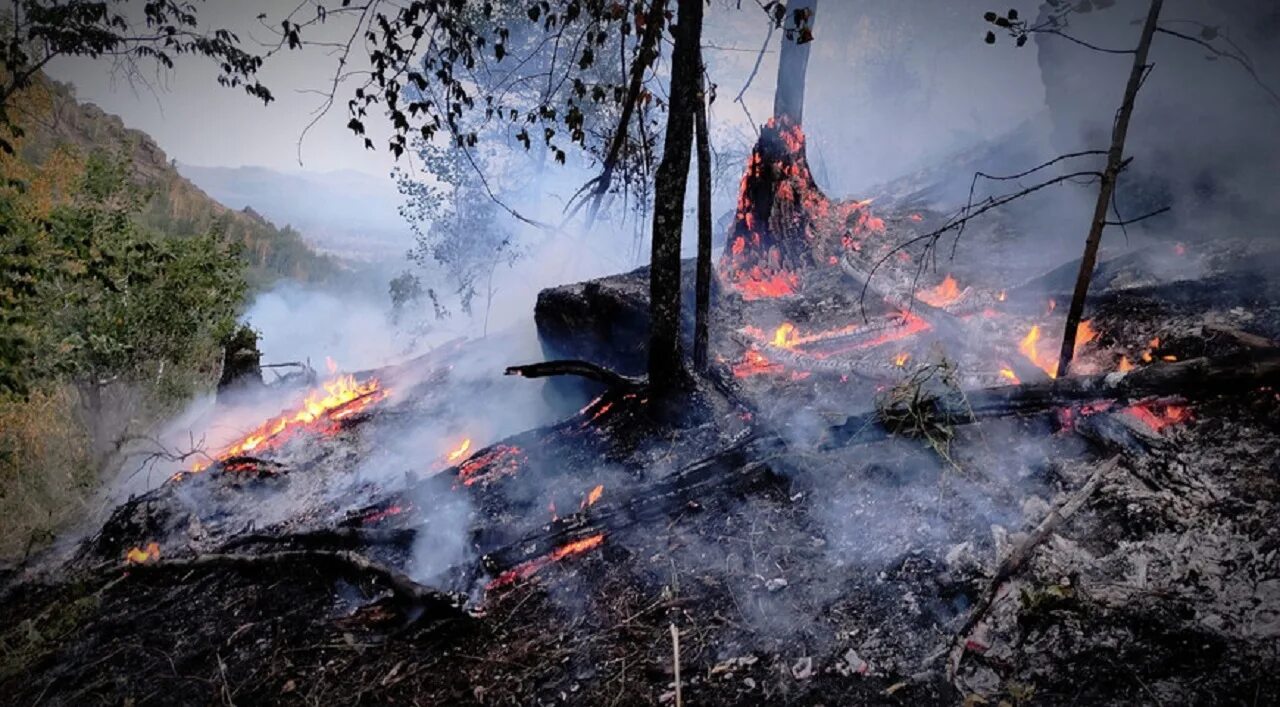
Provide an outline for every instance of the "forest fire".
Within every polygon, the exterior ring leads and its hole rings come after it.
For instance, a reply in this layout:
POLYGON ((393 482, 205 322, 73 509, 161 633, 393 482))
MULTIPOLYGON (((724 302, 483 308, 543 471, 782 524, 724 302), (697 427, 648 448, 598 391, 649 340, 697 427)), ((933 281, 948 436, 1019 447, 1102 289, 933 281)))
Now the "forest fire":
POLYGON ((603 544, 605 536, 602 532, 561 546, 549 554, 521 564, 500 574, 487 584, 486 591, 491 591, 502 588, 531 577, 547 566, 569 557, 585 553, 603 544))
POLYGON ((157 542, 152 541, 147 543, 144 547, 135 547, 131 548, 126 552, 125 559, 125 564, 135 565, 158 561, 160 554, 160 549, 157 542))
MULTIPOLYGON (((300 431, 325 431, 327 423, 344 420, 365 410, 388 396, 390 391, 381 387, 377 378, 358 383, 352 375, 339 377, 310 392, 300 406, 263 423, 257 428, 217 454, 217 461, 278 448, 300 431)), ((192 465, 191 472, 199 472, 207 468, 214 462, 202 460, 192 465)), ((183 474, 179 472, 173 479, 181 478, 183 474)))
POLYGON ((472 442, 470 438, 465 438, 459 445, 459 446, 447 453, 445 460, 451 464, 456 462, 463 458, 470 449, 472 442))

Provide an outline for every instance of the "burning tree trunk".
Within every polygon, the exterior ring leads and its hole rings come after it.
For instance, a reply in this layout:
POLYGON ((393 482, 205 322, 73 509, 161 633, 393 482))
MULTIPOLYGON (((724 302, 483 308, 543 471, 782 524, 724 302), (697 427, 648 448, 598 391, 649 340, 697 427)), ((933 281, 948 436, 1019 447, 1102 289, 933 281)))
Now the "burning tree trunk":
POLYGON ((699 372, 706 371, 708 361, 709 329, 709 313, 711 292, 712 262, 711 167, 707 115, 708 94, 705 79, 705 66, 702 62, 699 47, 699 93, 695 117, 697 160, 697 217, 698 233, 696 266, 695 299, 694 365, 699 372))
POLYGON ((703 11, 702 0, 679 0, 673 53, 669 111, 663 156, 655 176, 655 194, 650 275, 650 335, 648 371, 651 385, 659 391, 669 389, 679 380, 681 372, 680 333, 680 307, 681 273, 680 250, 683 221, 683 207, 689 169, 694 117, 699 87, 699 49, 703 11))
POLYGON ((761 131, 742 180, 735 221, 722 258, 722 267, 726 275, 749 299, 793 294, 800 284, 796 270, 814 264, 809 242, 814 217, 826 208, 827 200, 817 186, 808 167, 801 123, 803 108, 804 85, 816 0, 797 0, 792 5, 782 43, 773 116, 761 131))
POLYGON ((1111 202, 1118 176, 1124 165, 1123 153, 1127 132, 1137 93, 1142 83, 1152 38, 1156 30, 1163 0, 1152 0, 1137 49, 1123 99, 1115 120, 1106 166, 1102 176, 1097 202, 1066 321, 1057 372, 1058 379, 1066 376, 1074 355, 1077 328, 1079 324, 1096 262, 1102 233, 1107 224, 1107 211, 1111 202))

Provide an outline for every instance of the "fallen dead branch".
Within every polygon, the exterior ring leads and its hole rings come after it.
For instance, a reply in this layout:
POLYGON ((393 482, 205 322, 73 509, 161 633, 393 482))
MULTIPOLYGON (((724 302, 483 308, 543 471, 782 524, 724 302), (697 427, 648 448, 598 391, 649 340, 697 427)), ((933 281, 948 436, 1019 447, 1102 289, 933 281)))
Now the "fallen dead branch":
POLYGON ((1023 541, 1013 548, 1000 563, 982 596, 975 605, 964 625, 954 638, 948 652, 947 675, 950 680, 956 675, 966 650, 966 645, 974 629, 986 616, 1003 585, 1022 569, 1037 548, 1060 526, 1082 508, 1106 478, 1118 465, 1118 457, 1113 457, 1095 470, 1083 486, 1061 505, 1050 512, 1023 541))
POLYGON ((511 366, 504 370, 505 375, 514 375, 530 378, 538 378, 563 375, 580 377, 599 382, 613 388, 628 390, 640 390, 646 386, 645 379, 624 376, 597 364, 579 360, 556 360, 524 365, 511 366))

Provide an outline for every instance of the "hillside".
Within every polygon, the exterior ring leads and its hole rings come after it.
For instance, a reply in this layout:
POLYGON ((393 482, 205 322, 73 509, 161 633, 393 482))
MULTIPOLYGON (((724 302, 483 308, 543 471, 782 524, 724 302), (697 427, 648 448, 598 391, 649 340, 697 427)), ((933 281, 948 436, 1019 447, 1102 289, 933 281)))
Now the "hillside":
POLYGON ((105 150, 123 154, 132 165, 133 179, 151 193, 143 218, 145 225, 167 235, 182 237, 197 235, 221 227, 230 239, 243 245, 243 255, 249 264, 251 281, 258 286, 283 276, 304 281, 324 280, 338 271, 336 262, 311 250, 296 230, 287 226, 280 228, 250 209, 234 211, 215 200, 178 172, 175 165, 148 134, 126 127, 118 116, 108 114, 95 105, 77 102, 70 86, 47 79, 31 90, 34 95, 22 105, 26 113, 19 117, 26 132, 20 147, 22 160, 37 165, 44 163, 59 146, 72 146, 82 152, 105 150))
POLYGON ((412 244, 411 232, 398 211, 401 198, 392 180, 351 170, 312 173, 288 172, 258 166, 214 167, 178 164, 177 168, 182 174, 221 203, 232 208, 252 208, 276 223, 288 223, 305 233, 308 244, 319 251, 350 260, 399 259, 412 244))

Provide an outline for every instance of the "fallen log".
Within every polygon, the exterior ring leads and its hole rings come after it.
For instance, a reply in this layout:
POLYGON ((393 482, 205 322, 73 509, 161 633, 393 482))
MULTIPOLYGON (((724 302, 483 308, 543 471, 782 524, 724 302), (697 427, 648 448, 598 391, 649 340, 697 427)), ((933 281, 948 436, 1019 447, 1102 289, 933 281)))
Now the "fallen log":
MULTIPOLYGON (((1280 348, 1254 350, 1220 357, 1206 357, 1171 363, 1156 363, 1125 373, 1113 373, 1062 378, 1047 382, 1006 386, 965 392, 958 391, 930 399, 925 407, 915 412, 939 423, 962 424, 988 418, 1043 412, 1074 403, 1109 401, 1124 405, 1153 397, 1176 396, 1188 399, 1201 399, 1253 389, 1263 386, 1280 384, 1280 348)), ((820 448, 829 449, 884 439, 894 432, 882 424, 880 412, 875 410, 849 417, 828 429, 820 448)))
POLYGON ((556 519, 541 529, 503 547, 491 550, 482 557, 482 568, 495 575, 553 552, 560 547, 607 531, 621 529, 646 521, 664 519, 677 509, 687 509, 694 499, 724 498, 727 490, 744 489, 767 480, 773 472, 763 460, 785 449, 785 442, 777 435, 749 436, 719 452, 696 462, 620 500, 601 502, 583 511, 556 519))

